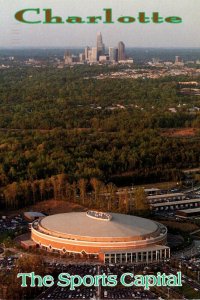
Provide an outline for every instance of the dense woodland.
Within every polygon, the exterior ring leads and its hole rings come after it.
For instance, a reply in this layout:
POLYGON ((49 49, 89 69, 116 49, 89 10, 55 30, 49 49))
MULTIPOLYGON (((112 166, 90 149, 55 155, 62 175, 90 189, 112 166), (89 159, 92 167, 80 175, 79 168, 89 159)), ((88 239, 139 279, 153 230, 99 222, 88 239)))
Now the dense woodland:
POLYGON ((51 67, 39 68, 17 66, 0 71, 0 171, 1 205, 9 207, 19 207, 42 199, 72 197, 79 197, 81 193, 80 185, 81 179, 85 185, 84 191, 88 193, 92 191, 95 195, 95 189, 91 182, 92 178, 103 182, 106 187, 112 182, 116 185, 124 185, 169 180, 175 180, 180 181, 182 176, 181 169, 199 166, 200 160, 200 113, 188 110, 194 106, 200 107, 200 96, 180 95, 178 81, 195 80, 187 77, 154 79, 107 79, 97 80, 92 76, 111 71, 106 67, 97 67, 79 66, 72 68, 59 69, 51 67), (163 129, 186 127, 196 128, 196 135, 192 137, 169 137, 161 133, 163 129), (172 107, 176 107, 178 113, 173 113, 168 110, 172 107))

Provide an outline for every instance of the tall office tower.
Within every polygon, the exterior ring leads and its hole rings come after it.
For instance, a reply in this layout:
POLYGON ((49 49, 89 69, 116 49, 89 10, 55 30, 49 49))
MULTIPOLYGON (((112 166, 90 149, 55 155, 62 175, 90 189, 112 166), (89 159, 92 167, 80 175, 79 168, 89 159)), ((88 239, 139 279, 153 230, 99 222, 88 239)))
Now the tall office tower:
POLYGON ((173 64, 180 67, 184 66, 184 63, 181 57, 180 56, 176 56, 175 59, 175 63, 173 64))
POLYGON ((109 60, 111 61, 115 61, 115 63, 118 59, 118 49, 117 48, 109 47, 109 60))
POLYGON ((67 64, 71 64, 73 61, 72 56, 70 51, 66 51, 64 55, 64 63, 67 64))
POLYGON ((88 52, 88 62, 92 62, 92 49, 89 49, 88 52))
POLYGON ((91 62, 97 62, 97 47, 92 47, 91 60, 91 62))
POLYGON ((79 61, 81 62, 85 62, 85 53, 80 53, 79 56, 79 61))
POLYGON ((105 45, 104 45, 101 32, 100 31, 97 35, 97 60, 100 58, 98 57, 105 54, 105 45))
POLYGON ((89 59, 89 55, 90 47, 87 46, 85 49, 85 60, 88 61, 89 59))
POLYGON ((179 57, 181 56, 175 56, 175 64, 180 63, 182 62, 181 58, 179 57))
POLYGON ((125 60, 126 58, 125 49, 125 45, 121 40, 118 44, 118 60, 120 61, 121 60, 125 60))

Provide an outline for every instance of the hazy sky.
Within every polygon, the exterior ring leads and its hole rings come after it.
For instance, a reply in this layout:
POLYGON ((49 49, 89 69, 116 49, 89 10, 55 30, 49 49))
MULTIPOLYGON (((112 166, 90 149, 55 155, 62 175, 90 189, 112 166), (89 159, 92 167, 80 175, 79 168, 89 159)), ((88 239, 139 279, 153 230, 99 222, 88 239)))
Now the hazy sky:
MULTIPOLYGON (((102 31, 104 42, 107 46, 116 46, 119 40, 123 40, 127 46, 138 47, 200 47, 200 0, 0 0, 0 47, 56 47, 61 47, 95 45, 97 31, 102 31), (141 24, 137 22, 130 24, 121 24, 117 22, 114 24, 77 24, 43 25, 33 25, 23 24, 16 21, 14 16, 16 12, 25 8, 52 8, 55 15, 60 15, 65 19, 69 16, 79 16, 83 17, 95 15, 99 16, 103 15, 103 8, 113 8, 113 18, 115 19, 123 15, 137 17, 138 12, 145 12, 151 15, 153 11, 159 12, 163 17, 172 16, 179 16, 183 18, 182 24, 141 24)), ((40 18, 42 19, 42 13, 40 18)))

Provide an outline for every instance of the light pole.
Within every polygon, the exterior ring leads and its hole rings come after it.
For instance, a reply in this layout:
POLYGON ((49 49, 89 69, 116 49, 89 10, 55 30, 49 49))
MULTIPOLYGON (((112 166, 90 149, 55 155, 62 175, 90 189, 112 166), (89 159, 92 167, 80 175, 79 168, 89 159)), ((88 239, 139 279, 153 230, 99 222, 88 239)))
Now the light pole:
MULTIPOLYGON (((97 288, 97 298, 98 300, 101 299, 101 283, 99 280, 99 284, 97 288)), ((100 275, 100 265, 98 265, 97 268, 97 274, 100 275)))

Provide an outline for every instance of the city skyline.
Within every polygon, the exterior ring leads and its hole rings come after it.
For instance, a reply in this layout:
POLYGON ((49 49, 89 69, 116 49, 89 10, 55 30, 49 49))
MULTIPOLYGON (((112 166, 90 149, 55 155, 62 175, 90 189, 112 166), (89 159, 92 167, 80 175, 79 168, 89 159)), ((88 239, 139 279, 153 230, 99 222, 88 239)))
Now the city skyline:
POLYGON ((126 62, 133 63, 133 60, 127 58, 126 53, 125 45, 123 41, 119 41, 117 47, 111 47, 110 44, 107 48, 103 42, 103 37, 101 32, 98 32, 96 36, 96 47, 91 46, 93 47, 86 46, 83 53, 79 53, 79 56, 75 55, 69 51, 69 49, 65 52, 64 57, 64 63, 68 65, 76 63, 109 63, 126 62), (105 51, 108 50, 108 52, 105 51))
POLYGON ((121 37, 125 42, 127 47, 174 48, 196 48, 200 47, 200 41, 196 36, 196 32, 200 25, 200 20, 198 14, 198 9, 200 5, 196 0, 178 0, 174 1, 154 0, 149 0, 148 3, 144 0, 137 0, 133 1, 127 0, 119 0, 117 3, 111 0, 105 1, 106 0, 99 1, 85 0, 84 4, 79 0, 74 1, 68 0, 67 7, 65 0, 48 1, 48 7, 52 8, 54 15, 60 15, 64 17, 76 15, 85 17, 88 15, 101 15, 104 8, 112 8, 113 12, 113 19, 122 16, 137 16, 139 12, 145 12, 149 16, 155 11, 159 12, 163 17, 172 16, 180 16, 184 21, 180 24, 140 24, 136 22, 132 24, 82 24, 44 25, 37 24, 31 25, 19 23, 14 16, 17 11, 28 8, 40 8, 41 10, 46 7, 46 1, 42 0, 37 2, 32 0, 26 1, 13 0, 12 3, 0 1, 2 9, 0 13, 1 23, 0 48, 48 48, 61 47, 65 48, 70 46, 74 48, 92 44, 94 32, 101 31, 105 38, 105 44, 117 44, 121 37))

